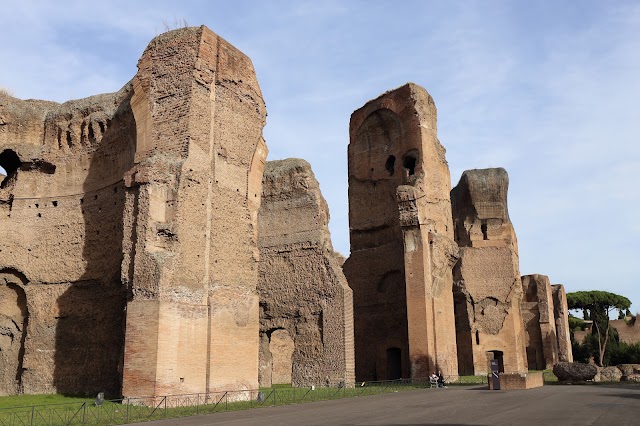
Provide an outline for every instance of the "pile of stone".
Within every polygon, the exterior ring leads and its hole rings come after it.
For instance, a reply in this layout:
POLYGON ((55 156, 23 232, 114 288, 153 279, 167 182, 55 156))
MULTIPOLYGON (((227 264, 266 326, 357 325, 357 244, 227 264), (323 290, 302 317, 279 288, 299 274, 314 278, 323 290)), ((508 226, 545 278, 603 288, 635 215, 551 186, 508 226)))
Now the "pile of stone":
POLYGON ((603 382, 608 382, 631 381, 640 382, 640 364, 622 364, 617 366, 599 367, 589 364, 562 362, 554 365, 553 369, 553 373, 557 376, 560 381, 571 382, 582 382, 586 381, 603 382))

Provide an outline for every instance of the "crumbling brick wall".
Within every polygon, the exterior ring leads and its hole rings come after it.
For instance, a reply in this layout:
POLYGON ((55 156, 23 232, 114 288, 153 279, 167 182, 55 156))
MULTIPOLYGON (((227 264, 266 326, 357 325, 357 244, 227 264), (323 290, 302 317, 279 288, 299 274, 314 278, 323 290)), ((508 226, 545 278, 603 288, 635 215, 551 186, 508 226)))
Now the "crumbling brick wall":
POLYGON ((309 164, 300 158, 267 162, 263 180, 263 201, 258 215, 260 256, 258 292, 260 297, 260 385, 268 387, 273 383, 290 383, 297 386, 354 384, 353 325, 352 293, 342 272, 340 259, 333 249, 328 228, 329 210, 309 164))
POLYGON ((132 87, 128 84, 117 93, 96 96, 64 103, 16 99, 0 94, 0 162, 9 172, 0 189, 0 272, 5 277, 0 286, 12 287, 26 303, 21 339, 13 331, 12 346, 19 345, 19 351, 11 351, 20 357, 3 365, 15 379, 12 387, 7 381, 0 393, 63 393, 78 394, 104 391, 117 396, 120 390, 124 311, 127 294, 120 281, 120 267, 122 260, 122 224, 124 208, 124 191, 123 174, 132 165, 135 146, 135 123, 130 106, 132 87))
POLYGON ((22 101, 0 93, 0 165, 9 172, 0 186, 0 277, 0 294, 8 314, 0 318, 0 345, 5 358, 0 376, 0 393, 107 393, 134 396, 257 388, 258 363, 257 218, 261 195, 261 181, 267 150, 261 133, 267 113, 250 59, 205 27, 174 30, 153 39, 140 59, 137 76, 117 92, 59 104, 45 101, 22 101))
POLYGON ((457 247, 453 241, 453 228, 449 196, 450 178, 444 150, 436 136, 436 109, 433 99, 423 88, 410 83, 369 102, 352 114, 350 124, 350 142, 348 150, 349 184, 349 210, 351 253, 344 266, 345 274, 354 293, 356 376, 358 380, 393 379, 403 377, 425 377, 436 368, 446 374, 457 374, 457 363, 453 309, 451 267, 456 257, 457 247))
POLYGON ((502 372, 519 373, 528 371, 525 360, 525 342, 520 309, 522 295, 516 235, 509 218, 507 205, 508 175, 503 168, 465 170, 458 184, 451 192, 451 196, 456 240, 460 248, 460 258, 453 270, 459 369, 461 374, 485 374, 489 371, 489 360, 497 359, 502 372))
POLYGON ((267 151, 262 135, 266 110, 250 59, 204 26, 171 31, 153 39, 140 59, 133 87, 132 107, 136 120, 138 141, 134 165, 126 174, 127 195, 125 221, 126 254, 121 279, 131 287, 132 298, 127 307, 123 394, 127 396, 190 393, 223 390, 255 389, 257 385, 259 312, 257 290, 257 213, 260 203, 260 183, 267 151))
POLYGON ((524 297, 522 301, 523 321, 526 337, 527 362, 529 370, 538 370, 551 369, 558 361, 558 342, 554 312, 553 293, 548 276, 539 274, 522 276, 522 282, 524 297))

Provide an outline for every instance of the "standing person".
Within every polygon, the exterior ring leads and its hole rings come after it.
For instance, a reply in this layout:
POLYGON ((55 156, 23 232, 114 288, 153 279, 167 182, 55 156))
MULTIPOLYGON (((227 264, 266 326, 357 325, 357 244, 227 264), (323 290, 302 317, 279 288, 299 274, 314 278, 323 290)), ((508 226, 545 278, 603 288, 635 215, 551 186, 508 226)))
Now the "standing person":
POLYGON ((442 375, 441 371, 438 371, 438 380, 437 378, 438 387, 447 388, 447 387, 445 384, 444 376, 442 375))

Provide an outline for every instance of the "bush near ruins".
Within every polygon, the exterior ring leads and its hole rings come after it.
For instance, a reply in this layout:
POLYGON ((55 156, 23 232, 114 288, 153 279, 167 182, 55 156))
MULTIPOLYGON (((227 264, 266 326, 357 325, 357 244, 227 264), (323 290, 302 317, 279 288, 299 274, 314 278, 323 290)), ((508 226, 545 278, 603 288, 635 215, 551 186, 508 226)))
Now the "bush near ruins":
POLYGON ((607 346, 611 340, 616 341, 617 339, 610 339, 610 334, 609 315, 611 311, 616 310, 625 313, 630 307, 631 303, 629 299, 623 296, 609 292, 593 290, 595 291, 583 291, 567 293, 568 308, 571 310, 582 310, 584 319, 593 321, 592 335, 596 340, 589 339, 584 343, 593 345, 597 351, 597 357, 594 352, 594 358, 599 366, 604 366, 607 346))
POLYGON ((611 348, 609 356, 609 365, 630 364, 640 364, 640 343, 630 344, 624 342, 620 342, 619 344, 611 348))
MULTIPOLYGON (((623 364, 640 364, 640 343, 630 344, 619 340, 618 332, 615 327, 611 327, 608 344, 603 359, 603 366, 613 366, 623 364)), ((596 335, 592 334, 586 337, 581 344, 572 339, 572 349, 575 362, 589 363, 591 358, 596 359, 599 355, 598 340, 596 335)))

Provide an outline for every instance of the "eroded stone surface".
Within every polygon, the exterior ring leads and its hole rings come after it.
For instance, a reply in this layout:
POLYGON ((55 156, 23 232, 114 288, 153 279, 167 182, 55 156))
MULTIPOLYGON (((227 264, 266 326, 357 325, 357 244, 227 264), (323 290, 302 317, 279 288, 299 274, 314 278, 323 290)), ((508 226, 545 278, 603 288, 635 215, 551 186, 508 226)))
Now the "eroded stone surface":
POLYGON ((622 372, 615 366, 608 366, 610 367, 599 368, 597 373, 593 381, 600 382, 619 382, 622 377, 622 372))
POLYGON ((551 369, 558 361, 558 341, 552 289, 548 277, 540 274, 522 276, 524 296, 522 304, 523 320, 526 336, 527 358, 529 369, 536 370, 551 369))
POLYGON ((553 303, 556 331, 558 346, 558 360, 561 362, 573 362, 572 348, 571 344, 569 324, 568 319, 569 313, 565 290, 563 284, 552 285, 553 303))
POLYGON ((262 136, 266 110, 250 59, 205 27, 182 29, 163 34, 152 40, 138 63, 138 72, 133 81, 134 95, 131 102, 136 121, 137 142, 134 165, 125 173, 126 203, 122 281, 131 288, 132 300, 128 302, 123 391, 124 396, 176 394, 223 390, 252 389, 257 388, 259 311, 257 289, 257 214, 261 197, 260 184, 267 152, 262 136))
POLYGON ((460 374, 486 374, 489 370, 489 360, 497 359, 501 371, 508 373, 523 373, 527 371, 525 355, 525 343, 520 308, 522 296, 516 235, 508 214, 507 198, 508 186, 508 174, 503 168, 466 170, 456 187, 451 192, 451 196, 456 240, 460 248, 460 259, 453 269, 454 281, 454 292, 459 368, 460 374))
POLYGON ((344 265, 345 274, 354 293, 356 356, 356 376, 358 380, 393 379, 404 377, 426 377, 437 368, 445 374, 457 374, 457 362, 453 311, 451 267, 457 256, 457 247, 454 242, 449 194, 450 178, 444 150, 436 136, 436 109, 433 99, 424 89, 414 84, 407 84, 365 104, 351 115, 348 155, 349 179, 349 210, 351 254, 344 265))
POLYGON ((328 227, 329 210, 308 162, 298 159, 267 162, 263 180, 263 202, 259 212, 259 242, 261 259, 259 268, 260 320, 261 345, 260 354, 260 386, 269 386, 273 383, 291 383, 296 386, 348 383, 354 383, 353 326, 352 293, 341 270, 342 259, 333 250, 328 227))
POLYGON ((17 305, 26 321, 16 321, 12 346, 22 346, 16 351, 7 351, 20 358, 3 363, 3 376, 15 379, 14 387, 5 379, 3 393, 93 393, 104 391, 116 396, 120 392, 124 310, 127 293, 120 280, 123 238, 122 223, 125 208, 124 173, 132 165, 135 146, 135 122, 130 106, 132 86, 128 83, 117 93, 94 96, 61 104, 52 102, 15 99, 0 93, 0 163, 9 173, 0 186, 0 273, 4 296, 9 292, 7 311, 15 321, 17 305), (27 333, 21 339, 16 333, 27 333), (22 371, 16 372, 17 364, 22 371))
POLYGON ((584 381, 591 380, 597 375, 597 369, 595 365, 579 363, 562 362, 553 366, 553 373, 557 376, 560 381, 584 381))

